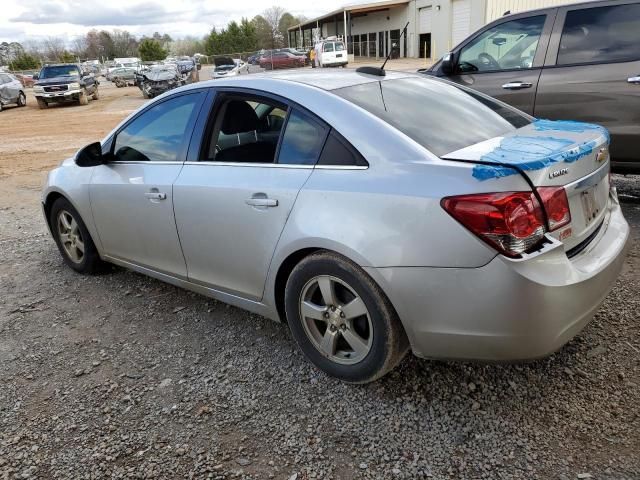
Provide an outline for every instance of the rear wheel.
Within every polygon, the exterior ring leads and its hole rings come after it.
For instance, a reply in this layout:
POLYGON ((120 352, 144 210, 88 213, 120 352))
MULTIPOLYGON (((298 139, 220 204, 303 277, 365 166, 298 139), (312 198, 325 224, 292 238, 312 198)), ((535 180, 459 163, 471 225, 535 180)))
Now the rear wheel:
POLYGON ((287 282, 285 294, 286 315, 293 335, 302 350, 312 363, 329 375, 351 383, 366 383, 376 380, 393 368, 401 361, 408 349, 408 341, 395 311, 383 292, 361 268, 338 254, 322 252, 307 257, 295 267, 287 282))
POLYGON ((65 262, 68 266, 80 273, 94 273, 103 265, 93 241, 86 227, 79 214, 67 199, 61 197, 56 200, 51 209, 49 220, 54 239, 65 262))
POLYGON ((26 106, 26 97, 24 93, 25 92, 20 92, 18 96, 17 103, 18 106, 22 107, 26 106))
POLYGON ((86 91, 87 90, 82 89, 81 94, 80 92, 78 103, 79 101, 79 105, 88 105, 89 101, 86 91))
POLYGON ((37 102, 39 109, 44 109, 48 108, 48 105, 46 101, 41 98, 37 98, 37 102))
POLYGON ((98 100, 99 98, 99 94, 98 87, 96 86, 93 94, 92 97, 93 100, 98 100))

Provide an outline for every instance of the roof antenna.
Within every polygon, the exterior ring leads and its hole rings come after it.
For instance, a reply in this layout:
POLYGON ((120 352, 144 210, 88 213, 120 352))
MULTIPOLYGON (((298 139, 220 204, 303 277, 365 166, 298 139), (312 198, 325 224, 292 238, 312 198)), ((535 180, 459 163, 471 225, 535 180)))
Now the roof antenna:
MULTIPOLYGON (((393 49, 389 49, 389 52, 383 64, 379 69, 378 67, 366 66, 360 67, 356 69, 356 72, 366 74, 378 76, 385 76, 386 74, 384 68, 387 62, 390 58, 393 49)), ((410 22, 407 22, 400 35, 398 42, 402 39, 403 35, 407 36, 406 35, 407 28, 410 22)))

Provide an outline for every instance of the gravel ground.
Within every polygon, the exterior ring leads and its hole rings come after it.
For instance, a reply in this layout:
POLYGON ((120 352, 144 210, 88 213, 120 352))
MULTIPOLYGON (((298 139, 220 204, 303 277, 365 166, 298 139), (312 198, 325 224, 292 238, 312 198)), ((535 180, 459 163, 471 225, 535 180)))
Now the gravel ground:
POLYGON ((299 354, 287 327, 117 267, 100 276, 81 276, 66 268, 44 226, 38 206, 37 172, 21 172, 21 180, 0 177, 0 338, 0 480, 23 478, 64 479, 139 478, 167 479, 233 478, 324 479, 363 478, 640 479, 640 177, 615 177, 635 236, 623 273, 594 320, 577 338, 550 358, 521 365, 488 365, 427 361, 408 357, 397 370, 371 386, 348 386, 319 373, 299 354))

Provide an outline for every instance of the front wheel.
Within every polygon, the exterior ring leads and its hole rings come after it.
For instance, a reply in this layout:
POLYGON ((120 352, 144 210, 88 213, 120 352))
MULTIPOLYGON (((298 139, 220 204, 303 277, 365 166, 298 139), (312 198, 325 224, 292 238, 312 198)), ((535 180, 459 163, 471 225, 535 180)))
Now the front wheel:
POLYGON ((89 101, 86 91, 86 90, 83 89, 80 93, 78 103, 79 101, 79 105, 88 105, 89 101))
POLYGON ((99 94, 98 87, 96 86, 93 94, 92 97, 93 100, 98 100, 99 98, 99 94))
POLYGON ((25 92, 20 92, 18 96, 17 103, 18 107, 22 107, 26 106, 26 97, 24 93, 25 92))
POLYGON ((78 212, 67 199, 61 197, 56 200, 51 209, 49 220, 54 239, 65 262, 68 266, 80 273, 93 273, 99 270, 103 263, 88 231, 78 212))
POLYGON ((48 104, 47 103, 44 99, 40 98, 37 98, 37 102, 39 109, 44 109, 48 108, 48 104))
POLYGON ((381 377, 396 366, 408 351, 408 340, 395 311, 383 292, 361 268, 342 256, 328 252, 321 252, 305 258, 295 267, 286 284, 285 303, 287 319, 293 335, 301 349, 313 364, 328 374, 350 383, 368 383, 381 377))

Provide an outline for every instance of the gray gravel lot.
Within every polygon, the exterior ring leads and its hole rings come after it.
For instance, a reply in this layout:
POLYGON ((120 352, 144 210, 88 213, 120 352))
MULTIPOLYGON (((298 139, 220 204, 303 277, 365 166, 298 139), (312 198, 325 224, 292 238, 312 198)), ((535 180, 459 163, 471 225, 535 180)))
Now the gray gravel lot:
POLYGON ((633 228, 633 244, 622 276, 591 324, 575 340, 548 359, 520 365, 486 365, 406 359, 399 368, 377 383, 361 387, 344 385, 316 371, 298 352, 287 327, 119 268, 99 276, 83 277, 65 267, 42 222, 35 189, 14 197, 25 201, 0 208, 0 480, 23 478, 66 479, 141 478, 234 478, 323 479, 359 478, 640 479, 640 177, 615 178, 626 200, 624 211, 633 228))

